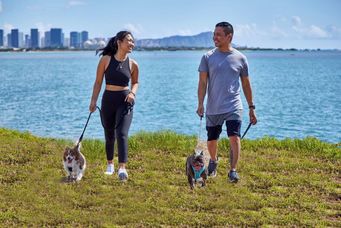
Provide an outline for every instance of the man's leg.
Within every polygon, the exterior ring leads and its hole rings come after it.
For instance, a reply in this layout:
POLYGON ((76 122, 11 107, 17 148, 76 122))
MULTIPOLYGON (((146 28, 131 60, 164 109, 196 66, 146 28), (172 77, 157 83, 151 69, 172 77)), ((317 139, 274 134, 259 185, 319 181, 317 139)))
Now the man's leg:
POLYGON ((207 141, 207 145, 210 156, 210 159, 213 160, 217 160, 217 146, 218 140, 210 140, 212 141, 207 141))
POLYGON ((240 139, 240 135, 241 121, 239 120, 228 120, 230 121, 226 121, 227 133, 229 138, 230 146, 230 170, 228 174, 229 180, 230 182, 234 182, 234 183, 238 182, 239 178, 239 177, 236 170, 238 161, 240 156, 241 146, 240 139))
POLYGON ((207 135, 208 137, 207 144, 208 150, 210 154, 210 159, 208 167, 208 175, 214 177, 216 176, 217 170, 218 161, 217 156, 217 145, 219 136, 222 130, 222 126, 220 125, 218 125, 216 126, 209 127, 209 126, 206 127, 207 131, 207 135))
POLYGON ((231 166, 231 170, 236 170, 238 161, 239 159, 241 147, 240 141, 240 137, 238 136, 230 136, 229 139, 230 144, 230 148, 232 152, 231 166))

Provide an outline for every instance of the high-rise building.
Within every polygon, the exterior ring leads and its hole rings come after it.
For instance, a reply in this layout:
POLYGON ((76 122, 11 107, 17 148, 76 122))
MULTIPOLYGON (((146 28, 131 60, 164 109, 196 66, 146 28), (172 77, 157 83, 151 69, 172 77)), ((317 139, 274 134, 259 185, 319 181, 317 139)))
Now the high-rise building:
POLYGON ((64 47, 70 48, 70 38, 68 37, 64 37, 64 47))
POLYGON ((31 29, 31 37, 30 48, 39 48, 39 34, 38 29, 31 29))
POLYGON ((2 29, 0 29, 0 47, 3 47, 4 45, 4 34, 2 29))
MULTIPOLYGON (((66 45, 65 41, 65 37, 63 31, 62 33, 62 37, 63 47, 68 45, 66 45)), ((67 44, 69 44, 69 40, 68 43, 67 44)))
POLYGON ((7 36, 7 45, 5 46, 10 47, 12 46, 11 43, 11 33, 8 33, 7 36))
POLYGON ((88 40, 89 38, 89 33, 86 31, 82 31, 81 34, 81 42, 80 40, 81 44, 81 47, 84 48, 84 42, 88 40))
POLYGON ((29 35, 27 33, 25 36, 24 42, 24 46, 25 48, 29 48, 30 47, 31 39, 29 35))
POLYGON ((19 48, 23 48, 25 45, 25 41, 24 38, 25 40, 24 33, 23 32, 19 32, 19 48))
POLYGON ((50 43, 51 39, 51 36, 49 31, 45 32, 44 48, 45 47, 50 47, 51 41, 50 43))
POLYGON ((17 29, 12 29, 11 32, 11 44, 10 46, 14 48, 19 48, 19 30, 17 29))
POLYGON ((0 29, 0 47, 3 47, 4 45, 4 33, 2 29, 0 29))
POLYGON ((80 34, 78 32, 72 31, 74 32, 70 32, 70 47, 76 48, 80 48, 81 47, 80 34))
POLYGON ((63 47, 63 43, 64 39, 63 36, 62 29, 58 28, 51 28, 50 31, 50 47, 57 48, 61 48, 63 47))

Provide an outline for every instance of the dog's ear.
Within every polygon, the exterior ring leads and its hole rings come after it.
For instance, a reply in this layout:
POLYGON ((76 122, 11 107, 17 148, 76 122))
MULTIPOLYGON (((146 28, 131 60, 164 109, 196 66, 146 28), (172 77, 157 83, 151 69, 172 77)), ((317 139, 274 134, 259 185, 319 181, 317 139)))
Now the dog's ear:
POLYGON ((200 154, 202 157, 204 154, 202 150, 200 154))

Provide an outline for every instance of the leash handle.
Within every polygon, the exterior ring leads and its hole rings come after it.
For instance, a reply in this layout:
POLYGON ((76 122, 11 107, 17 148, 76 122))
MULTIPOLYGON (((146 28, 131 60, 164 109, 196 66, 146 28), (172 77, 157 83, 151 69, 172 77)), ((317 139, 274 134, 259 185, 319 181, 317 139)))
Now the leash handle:
POLYGON ((86 122, 85 126, 81 135, 77 143, 77 147, 79 145, 83 138, 85 130, 86 130, 88 123, 90 119, 92 113, 90 112, 86 122))
POLYGON ((201 133, 202 125, 202 120, 203 116, 200 116, 200 126, 198 135, 197 139, 197 143, 199 146, 201 133))

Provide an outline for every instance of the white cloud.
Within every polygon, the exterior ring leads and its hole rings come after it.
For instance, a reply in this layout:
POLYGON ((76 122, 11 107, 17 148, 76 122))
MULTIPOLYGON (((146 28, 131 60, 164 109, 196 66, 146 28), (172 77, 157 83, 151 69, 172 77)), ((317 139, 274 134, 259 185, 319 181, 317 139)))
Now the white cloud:
POLYGON ((331 38, 336 39, 341 38, 341 28, 339 28, 335 27, 337 26, 331 25, 327 27, 326 30, 330 36, 331 38))
POLYGON ((274 40, 292 40, 307 40, 305 41, 314 40, 336 40, 341 39, 341 28, 333 25, 326 26, 322 26, 314 24, 307 25, 299 16, 292 16, 289 21, 284 18, 277 17, 272 23, 272 27, 261 27, 256 24, 240 24, 235 26, 234 41, 235 42, 241 45, 245 44, 250 45, 257 44, 261 46, 267 46, 265 45, 260 45, 274 40))
POLYGON ((278 22, 282 23, 287 23, 288 20, 287 17, 283 16, 277 16, 275 19, 275 24, 277 20, 278 22))
POLYGON ((11 28, 12 29, 15 27, 11 24, 5 24, 3 25, 4 31, 5 35, 6 34, 11 32, 11 28))
POLYGON ((336 27, 330 26, 328 30, 328 27, 325 29, 317 25, 305 25, 299 16, 293 16, 291 22, 292 22, 291 27, 291 31, 292 29, 291 35, 293 38, 304 39, 328 39, 334 37, 338 37, 337 34, 338 34, 338 30, 336 27))
POLYGON ((327 38, 329 37, 328 33, 321 28, 315 25, 311 25, 308 29, 307 32, 308 38, 327 38))
POLYGON ((77 0, 72 0, 68 2, 69 7, 70 6, 74 6, 85 5, 85 2, 77 0))
POLYGON ((139 36, 143 31, 143 29, 141 25, 136 25, 129 23, 124 25, 124 29, 129 31, 135 36, 139 36))
POLYGON ((235 32, 233 42, 239 45, 253 46, 254 47, 258 46, 262 47, 271 46, 276 47, 276 43, 282 42, 284 44, 295 43, 316 42, 329 41, 333 40, 336 42, 341 40, 341 28, 334 25, 325 26, 327 25, 308 24, 302 19, 298 16, 289 17, 287 18, 278 16, 272 21, 272 25, 269 27, 264 27, 257 24, 240 24, 235 25, 235 32))
POLYGON ((266 32, 259 29, 256 24, 246 24, 242 25, 236 25, 234 29, 234 36, 237 38, 247 38, 258 37, 267 36, 267 34, 266 32))
POLYGON ((49 31, 52 26, 53 28, 52 24, 45 24, 42 22, 38 22, 36 23, 35 24, 36 28, 38 28, 39 32, 44 33, 45 31, 49 31))
POLYGON ((331 36, 328 32, 321 28, 315 25, 310 25, 309 27, 301 26, 293 26, 292 28, 294 31, 297 38, 318 39, 325 39, 331 37, 331 36))
POLYGON ((294 26, 301 26, 302 22, 301 18, 298 16, 293 16, 291 19, 293 27, 294 26))
POLYGON ((186 30, 180 30, 176 33, 177 35, 186 36, 194 35, 192 31, 188 29, 184 29, 186 30))
POLYGON ((275 25, 274 25, 271 30, 271 34, 273 38, 278 39, 287 38, 288 36, 288 34, 282 29, 275 25))

